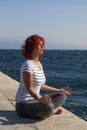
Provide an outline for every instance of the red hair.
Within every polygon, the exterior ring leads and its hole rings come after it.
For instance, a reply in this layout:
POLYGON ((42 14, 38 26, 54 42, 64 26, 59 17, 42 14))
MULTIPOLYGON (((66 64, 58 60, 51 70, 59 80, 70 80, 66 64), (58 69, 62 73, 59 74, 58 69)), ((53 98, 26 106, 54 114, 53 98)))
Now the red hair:
MULTIPOLYGON (((32 57, 32 53, 33 51, 40 43, 42 41, 44 47, 45 43, 45 42, 44 38, 38 35, 32 35, 28 37, 25 41, 21 48, 21 52, 24 57, 28 59, 31 59, 32 57)), ((40 57, 40 56, 39 55, 39 57, 40 57)))

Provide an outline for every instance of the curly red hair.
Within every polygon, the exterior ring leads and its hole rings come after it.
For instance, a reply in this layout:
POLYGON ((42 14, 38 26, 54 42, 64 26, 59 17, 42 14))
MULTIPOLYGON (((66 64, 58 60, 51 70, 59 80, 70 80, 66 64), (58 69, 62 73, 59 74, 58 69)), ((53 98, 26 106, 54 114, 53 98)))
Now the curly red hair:
POLYGON ((22 54, 25 58, 30 59, 32 58, 32 53, 33 51, 40 43, 42 40, 43 46, 45 45, 45 41, 44 38, 38 35, 32 35, 28 37, 25 41, 21 48, 21 52, 22 54))

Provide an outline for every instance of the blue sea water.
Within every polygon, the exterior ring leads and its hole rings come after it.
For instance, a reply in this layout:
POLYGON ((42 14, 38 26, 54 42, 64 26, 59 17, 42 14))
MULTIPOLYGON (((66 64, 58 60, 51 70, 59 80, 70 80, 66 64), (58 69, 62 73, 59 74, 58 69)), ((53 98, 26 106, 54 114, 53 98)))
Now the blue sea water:
MULTIPOLYGON (((87 51, 85 50, 46 50, 43 55, 41 59, 42 65, 43 65, 47 81, 46 82, 47 84, 55 87, 58 88, 65 87, 63 86, 69 85, 72 89, 72 95, 68 97, 66 103, 62 106, 67 109, 81 118, 87 121, 87 51)), ((20 50, 0 50, 0 70, 14 79, 18 81, 20 81, 20 67, 24 59, 21 55, 20 50)))

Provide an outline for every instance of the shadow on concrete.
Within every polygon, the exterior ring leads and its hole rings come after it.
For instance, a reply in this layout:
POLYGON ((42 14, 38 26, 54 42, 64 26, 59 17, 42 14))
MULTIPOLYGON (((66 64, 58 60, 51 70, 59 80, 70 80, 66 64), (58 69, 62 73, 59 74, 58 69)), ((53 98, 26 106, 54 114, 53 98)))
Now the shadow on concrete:
POLYGON ((10 110, 3 110, 1 111, 0 109, 0 125, 8 125, 21 124, 32 124, 36 122, 39 122, 41 120, 35 120, 27 118, 23 118, 18 116, 17 115, 15 111, 10 111, 12 110, 8 111, 10 110))

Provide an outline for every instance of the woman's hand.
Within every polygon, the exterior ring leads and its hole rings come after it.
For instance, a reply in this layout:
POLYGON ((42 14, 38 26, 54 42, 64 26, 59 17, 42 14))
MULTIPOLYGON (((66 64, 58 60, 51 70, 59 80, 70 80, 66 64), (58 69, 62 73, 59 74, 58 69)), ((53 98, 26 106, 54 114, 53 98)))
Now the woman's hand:
POLYGON ((39 99, 40 102, 45 104, 51 102, 51 98, 46 94, 39 99))
POLYGON ((71 88, 68 86, 65 87, 61 89, 60 90, 60 91, 65 93, 67 95, 71 95, 71 88))

